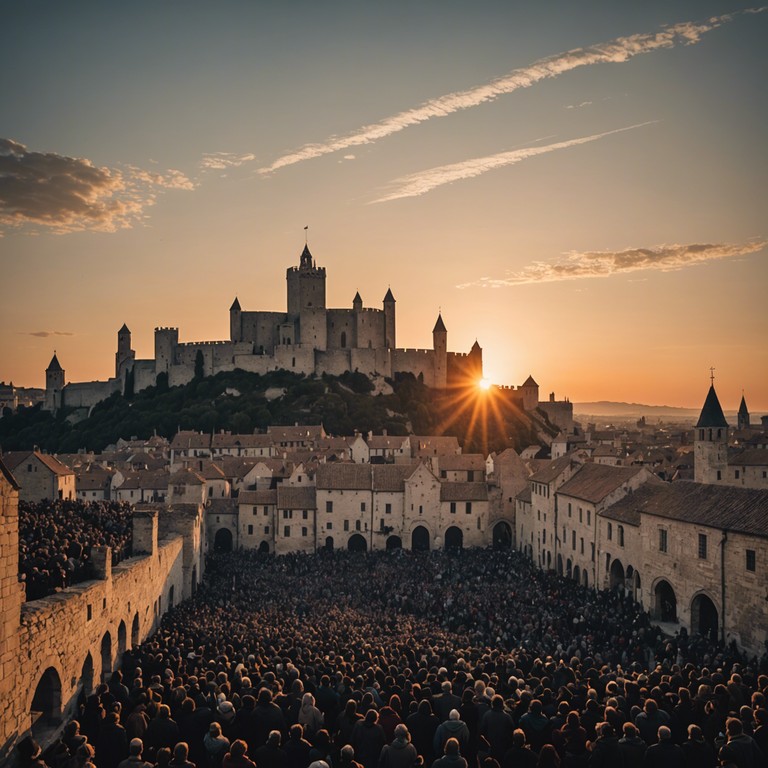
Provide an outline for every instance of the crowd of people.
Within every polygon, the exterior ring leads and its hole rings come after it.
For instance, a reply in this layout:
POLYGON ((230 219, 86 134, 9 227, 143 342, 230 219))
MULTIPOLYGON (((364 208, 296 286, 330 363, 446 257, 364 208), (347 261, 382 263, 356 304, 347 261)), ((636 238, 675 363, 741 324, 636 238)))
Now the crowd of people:
POLYGON ((53 594, 70 585, 92 578, 91 546, 108 546, 112 548, 112 564, 116 564, 131 553, 132 531, 132 507, 125 502, 68 500, 33 503, 20 501, 19 506, 19 576, 26 586, 26 600, 33 600, 53 594))
POLYGON ((399 552, 295 554, 278 557, 244 552, 215 555, 208 564, 206 580, 194 598, 173 608, 151 639, 124 654, 122 669, 82 700, 79 717, 43 757, 32 747, 24 754, 25 764, 58 768, 90 765, 99 768, 410 768, 481 768, 623 766, 765 766, 768 761, 768 657, 748 659, 733 646, 724 648, 700 637, 665 637, 639 605, 615 592, 598 592, 539 569, 515 551, 469 550, 452 554, 399 552))

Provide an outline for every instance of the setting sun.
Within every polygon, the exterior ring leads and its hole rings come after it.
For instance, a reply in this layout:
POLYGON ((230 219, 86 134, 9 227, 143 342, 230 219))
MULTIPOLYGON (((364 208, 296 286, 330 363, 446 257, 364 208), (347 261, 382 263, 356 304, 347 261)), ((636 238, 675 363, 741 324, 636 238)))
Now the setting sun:
POLYGON ((486 378, 482 378, 478 381, 477 386, 482 390, 488 390, 491 386, 491 381, 486 378))

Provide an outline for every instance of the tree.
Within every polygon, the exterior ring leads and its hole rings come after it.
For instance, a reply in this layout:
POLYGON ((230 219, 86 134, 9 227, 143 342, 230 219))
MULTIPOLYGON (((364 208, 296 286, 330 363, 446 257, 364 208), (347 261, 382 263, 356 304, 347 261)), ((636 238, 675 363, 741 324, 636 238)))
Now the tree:
POLYGON ((204 375, 204 359, 202 351, 198 349, 195 359, 194 368, 194 379, 202 379, 204 375))

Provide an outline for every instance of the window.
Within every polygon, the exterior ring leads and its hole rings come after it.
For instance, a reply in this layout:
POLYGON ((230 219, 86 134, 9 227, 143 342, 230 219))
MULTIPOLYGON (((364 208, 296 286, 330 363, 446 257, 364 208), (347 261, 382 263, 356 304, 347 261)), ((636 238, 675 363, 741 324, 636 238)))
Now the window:
POLYGON ((269 512, 269 510, 268 506, 264 506, 263 509, 263 514, 264 516, 268 516, 269 512))
POLYGON ((608 523, 607 526, 607 539, 612 542, 613 531, 612 527, 612 523, 608 523))
POLYGON ((756 550, 746 549, 746 570, 752 572, 756 571, 756 550))
POLYGON ((307 510, 303 510, 302 513, 302 518, 303 520, 307 520, 308 518, 308 512, 307 510))
POLYGON ((284 525, 284 537, 289 537, 290 535, 290 526, 286 525, 285 527, 284 525))
POLYGON ((87 604, 87 621, 90 621, 92 618, 92 606, 91 604, 87 604))
POLYGON ((580 506, 579 508, 579 522, 582 523, 583 521, 583 510, 580 506))
POLYGON ((344 531, 349 531, 349 520, 345 519, 343 525, 344 531))
POLYGON ((441 469, 440 474, 441 479, 446 479, 447 477, 447 472, 446 470, 442 470, 441 469))
POLYGON ((361 502, 360 506, 360 510, 361 512, 365 512, 366 510, 366 504, 365 502, 361 502))
POLYGON ((328 530, 332 530, 333 528, 333 523, 330 521, 329 520, 326 524, 326 529, 328 530))
POLYGON ((303 526, 301 530, 302 530, 302 537, 306 537, 308 535, 308 531, 307 527, 303 526))
POLYGON ((392 506, 391 503, 386 503, 385 506, 385 514, 391 514, 392 510, 392 506))
POLYGON ((591 510, 588 509, 587 512, 587 524, 588 526, 591 525, 591 510))
POLYGON ((247 531, 248 535, 253 535, 253 530, 254 528, 252 524, 247 526, 247 531))
POLYGON ((358 531, 362 530, 361 529, 361 522, 360 520, 356 520, 355 523, 355 529, 358 531))
POLYGON ((423 513, 423 506, 421 505, 419 505, 419 515, 422 515, 423 513))
POLYGON ((573 531, 572 532, 572 548, 575 552, 576 548, 576 534, 575 530, 573 531))
POLYGON ((666 553, 668 550, 668 533, 666 529, 659 529, 659 551, 666 553))
POLYGON ((292 519, 292 510, 283 510, 283 519, 292 519))
POLYGON ((452 514, 456 514, 456 504, 455 502, 451 502, 450 505, 450 513, 452 514))
POLYGON ((269 535, 270 533, 270 526, 266 525, 268 526, 264 526, 264 533, 265 535, 269 535))
POLYGON ((333 511, 333 502, 331 501, 326 501, 326 513, 332 513, 333 511))
POLYGON ((568 517, 571 518, 572 516, 572 505, 569 501, 568 506, 568 517))
POLYGON ((257 508, 253 506, 252 515, 257 515, 257 508))
POLYGON ((698 555, 699 559, 707 559, 707 536, 704 534, 698 534, 698 555))
POLYGON ((622 525, 619 525, 617 529, 618 537, 618 542, 620 547, 624 547, 624 529, 622 525))
POLYGON ((584 555, 584 541, 583 537, 581 538, 580 539, 580 554, 584 555))
POLYGON ((717 469, 716 478, 718 481, 721 480, 721 471, 717 469))
POLYGON ((595 545, 592 541, 591 546, 591 562, 595 562, 595 545))
POLYGON ((734 475, 736 480, 740 478, 740 470, 736 469, 734 475))
POLYGON ((477 529, 480 530, 481 530, 481 524, 482 522, 480 517, 478 517, 477 520, 477 529))

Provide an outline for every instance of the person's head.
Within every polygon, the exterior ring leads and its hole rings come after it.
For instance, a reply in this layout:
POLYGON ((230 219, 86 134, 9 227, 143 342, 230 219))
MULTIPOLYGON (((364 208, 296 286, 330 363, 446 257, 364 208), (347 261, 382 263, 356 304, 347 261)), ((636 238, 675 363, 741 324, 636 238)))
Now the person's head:
POLYGON ((524 747, 526 742, 526 737, 525 732, 519 728, 514 730, 513 735, 512 741, 514 747, 519 749, 524 747))
POLYGON ((449 720, 456 721, 460 720, 460 714, 458 710, 454 709, 451 709, 449 713, 449 720))
POLYGON ((632 722, 627 722, 621 727, 625 738, 633 738, 637 737, 638 733, 638 729, 632 722))
POLYGON ((354 759, 354 749, 351 745, 347 744, 342 747, 340 751, 341 757, 343 762, 352 762, 354 759))
POLYGON ((246 753, 247 749, 247 744, 244 740, 238 739, 231 744, 230 749, 230 755, 234 758, 239 758, 243 757, 246 753))
POLYGON ((698 742, 703 741, 703 732, 699 725, 695 724, 690 724, 687 729, 688 735, 689 740, 698 742))
POLYGON ((729 738, 732 738, 741 735, 743 732, 743 725, 740 719, 735 717, 731 717, 726 720, 726 732, 729 738))
POLYGON ((492 709, 497 710, 502 710, 504 703, 503 697, 497 694, 492 697, 491 704, 492 709))
POLYGON ((143 743, 142 739, 138 738, 132 738, 129 744, 129 756, 141 756, 143 749, 143 743))
POLYGON ((458 756, 460 747, 458 739, 451 737, 446 742, 444 748, 444 754, 450 756, 458 756))
POLYGON ((273 747, 279 747, 281 742, 281 732, 278 730, 270 730, 268 737, 268 744, 273 747))
POLYGON ((175 761, 180 762, 186 762, 188 755, 189 751, 189 747, 187 743, 183 741, 179 741, 175 746, 173 752, 173 757, 175 761))
POLYGON ((158 717, 161 719, 170 719, 170 706, 163 704, 161 704, 158 709, 158 717))
POLYGON ((647 715, 652 716, 656 714, 658 710, 658 706, 655 700, 649 697, 644 704, 644 710, 647 715))
POLYGON ((378 712, 374 709, 369 709, 366 713, 365 718, 365 722, 369 724, 373 724, 377 723, 378 719, 378 712))
POLYGON ((408 729, 406 725, 402 723, 395 726, 394 732, 395 738, 405 741, 410 741, 410 735, 408 729))
POLYGON ((671 740, 671 731, 669 727, 663 725, 659 726, 657 734, 659 742, 667 742, 671 740))
POLYGON ((303 738, 303 726, 299 723, 294 723, 290 728, 289 733, 289 737, 294 740, 299 741, 303 738))

